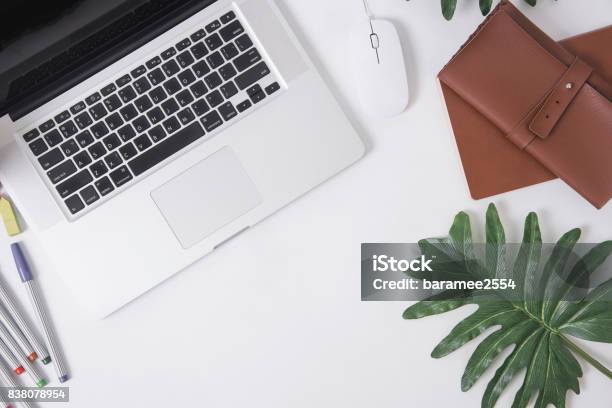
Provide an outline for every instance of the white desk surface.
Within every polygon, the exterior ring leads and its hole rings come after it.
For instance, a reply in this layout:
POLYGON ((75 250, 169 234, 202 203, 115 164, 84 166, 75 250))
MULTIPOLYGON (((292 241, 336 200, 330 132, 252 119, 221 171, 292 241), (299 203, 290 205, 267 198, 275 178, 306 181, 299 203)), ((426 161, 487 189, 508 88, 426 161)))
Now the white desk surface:
MULTIPOLYGON (((519 240, 524 216, 534 209, 540 216, 545 240, 553 240, 572 227, 581 226, 585 243, 612 239, 612 203, 598 212, 562 182, 555 181, 477 202, 470 198, 438 88, 435 75, 482 19, 475 0, 460 1, 454 21, 446 22, 440 14, 439 1, 369 0, 376 16, 393 20, 399 27, 406 52, 413 100, 408 111, 392 120, 372 120, 358 107, 345 56, 346 28, 362 17, 361 0, 279 0, 370 146, 368 155, 354 166, 215 253, 181 273, 104 321, 91 320, 83 314, 52 270, 36 266, 74 378, 70 381, 71 407, 280 407, 478 407, 492 370, 467 394, 460 391, 460 377, 476 342, 438 361, 429 357, 432 348, 469 310, 465 309, 419 321, 402 321, 403 303, 361 303, 360 298, 360 242, 413 242, 421 238, 446 234, 455 213, 466 209, 480 227, 487 203, 496 201, 511 239, 519 240)), ((556 40, 612 23, 612 4, 609 0, 563 1, 541 0, 535 10, 518 0, 514 3, 556 40)), ((610 407, 610 380, 584 363, 581 397, 568 392, 568 407, 610 407)), ((3 276, 27 307, 24 289, 18 284, 5 235, 1 233, 0 264, 3 276)), ((612 368, 612 346, 590 343, 584 347, 612 368)), ((515 381, 497 406, 508 407, 519 384, 515 381)), ((30 238, 28 249, 36 247, 30 238)))

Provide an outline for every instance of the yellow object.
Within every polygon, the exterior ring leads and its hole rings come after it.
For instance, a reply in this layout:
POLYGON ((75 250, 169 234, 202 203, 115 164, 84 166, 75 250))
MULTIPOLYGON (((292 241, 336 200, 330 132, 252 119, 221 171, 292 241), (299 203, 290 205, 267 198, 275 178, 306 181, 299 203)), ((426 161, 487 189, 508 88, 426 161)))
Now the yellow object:
POLYGON ((19 226, 15 213, 11 204, 4 196, 0 196, 0 214, 3 220, 6 229, 9 236, 13 236, 18 234, 22 232, 19 226))

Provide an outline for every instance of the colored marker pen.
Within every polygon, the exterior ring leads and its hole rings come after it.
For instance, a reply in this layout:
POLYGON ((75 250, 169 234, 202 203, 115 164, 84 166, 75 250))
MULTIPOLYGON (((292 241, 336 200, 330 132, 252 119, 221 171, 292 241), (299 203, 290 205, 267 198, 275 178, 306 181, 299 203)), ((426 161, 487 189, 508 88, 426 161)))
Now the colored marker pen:
POLYGON ((31 271, 23 253, 18 243, 12 243, 11 248, 13 255, 21 280, 25 285, 29 295, 34 311, 43 330, 47 343, 51 357, 54 363, 55 369, 60 383, 64 383, 70 378, 57 341, 41 298, 38 292, 38 288, 33 279, 31 271))

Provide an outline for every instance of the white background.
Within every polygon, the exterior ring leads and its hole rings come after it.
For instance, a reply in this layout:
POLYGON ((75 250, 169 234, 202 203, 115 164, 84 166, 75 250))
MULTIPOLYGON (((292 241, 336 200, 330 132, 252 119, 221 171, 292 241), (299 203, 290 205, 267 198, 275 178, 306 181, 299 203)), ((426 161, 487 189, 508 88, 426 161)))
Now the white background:
MULTIPOLYGON (((612 203, 599 212, 559 180, 475 203, 469 196, 457 152, 435 78, 438 71, 481 21, 476 0, 461 0, 453 22, 442 19, 438 0, 370 0, 375 15, 396 22, 404 43, 413 98, 409 111, 391 120, 370 119, 356 103, 355 90, 345 52, 347 28, 362 18, 361 0, 279 0, 281 5, 367 142, 369 153, 362 161, 223 248, 103 321, 90 320, 70 298, 67 290, 38 254, 36 268, 74 378, 69 383, 73 407, 320 407, 477 407, 492 370, 468 393, 460 392, 460 378, 475 341, 440 361, 428 357, 432 349, 469 310, 465 309, 419 321, 402 321, 401 314, 407 303, 360 303, 360 242, 409 242, 446 233, 456 212, 467 209, 481 237, 484 211, 490 201, 497 203, 510 240, 519 240, 524 216, 533 209, 539 213, 545 241, 553 241, 570 228, 581 226, 585 243, 612 239, 612 203)), ((612 4, 609 0, 569 1, 540 0, 535 10, 517 0, 516 4, 551 36, 559 39, 612 23, 612 4)), ((610 407, 610 380, 583 363, 582 396, 568 395, 568 407, 610 407)), ((19 286, 4 234, 0 234, 0 267, 4 278, 27 307, 25 290, 19 286)), ((588 344, 584 346, 608 366, 612 367, 612 345, 588 344)), ((513 392, 507 392, 498 407, 511 405, 513 392)), ((36 252, 36 243, 29 239, 28 250, 36 252)), ((510 391, 521 385, 515 380, 510 391)))

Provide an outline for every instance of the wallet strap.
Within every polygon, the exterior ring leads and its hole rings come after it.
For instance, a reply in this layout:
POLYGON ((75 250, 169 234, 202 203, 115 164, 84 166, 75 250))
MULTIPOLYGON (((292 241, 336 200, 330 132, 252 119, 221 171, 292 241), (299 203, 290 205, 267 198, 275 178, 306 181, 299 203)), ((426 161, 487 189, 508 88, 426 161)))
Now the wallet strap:
POLYGON ((594 69, 577 57, 561 78, 557 84, 552 90, 547 98, 530 124, 529 128, 534 134, 543 139, 548 137, 566 110, 590 76, 594 69))

